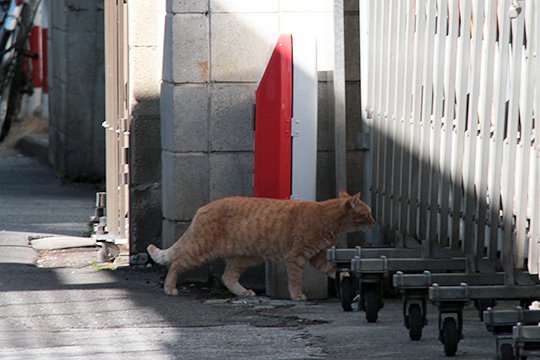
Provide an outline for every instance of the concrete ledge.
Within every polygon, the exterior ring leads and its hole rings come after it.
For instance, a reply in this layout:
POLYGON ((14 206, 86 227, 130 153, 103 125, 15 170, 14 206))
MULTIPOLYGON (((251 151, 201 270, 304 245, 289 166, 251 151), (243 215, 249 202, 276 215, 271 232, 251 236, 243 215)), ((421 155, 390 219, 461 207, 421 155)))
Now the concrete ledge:
POLYGON ((0 254, 0 264, 16 264, 35 265, 38 257, 37 251, 30 247, 10 246, 2 246, 0 254))
POLYGON ((88 238, 68 236, 52 236, 36 239, 30 241, 31 245, 34 249, 41 250, 67 249, 68 248, 91 247, 96 246, 96 240, 92 238, 88 238))
POLYGON ((29 245, 29 237, 37 234, 31 233, 5 231, 0 231, 0 264, 18 264, 33 265, 37 262, 38 252, 29 245))

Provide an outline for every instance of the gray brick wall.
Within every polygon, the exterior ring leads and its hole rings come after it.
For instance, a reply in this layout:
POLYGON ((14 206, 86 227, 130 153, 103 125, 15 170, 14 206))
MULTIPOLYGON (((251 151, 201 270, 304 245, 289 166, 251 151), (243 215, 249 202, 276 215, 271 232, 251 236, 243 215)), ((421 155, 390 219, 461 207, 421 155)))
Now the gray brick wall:
MULTIPOLYGON (((253 190, 253 107, 255 90, 279 34, 291 32, 307 32, 317 37, 318 46, 318 64, 320 72, 319 93, 319 119, 317 197, 320 201, 335 196, 334 161, 333 145, 334 131, 331 84, 326 80, 328 71, 333 68, 333 2, 329 0, 271 0, 263 1, 241 0, 214 0, 206 1, 168 0, 166 9, 162 92, 161 96, 163 211, 163 246, 169 246, 185 231, 197 208, 209 201, 231 195, 251 195, 253 190)), ((347 1, 346 27, 352 32, 348 40, 347 80, 348 122, 348 149, 349 191, 360 190, 360 174, 361 154, 354 149, 356 134, 360 129, 358 32, 357 7, 353 1, 347 1)))
POLYGON ((86 1, 82 0, 56 0, 48 2, 49 8, 50 23, 48 44, 49 48, 49 86, 50 104, 49 159, 57 176, 70 180, 95 181, 104 179, 104 156, 105 152, 104 133, 101 124, 104 118, 104 45, 103 0, 86 1))

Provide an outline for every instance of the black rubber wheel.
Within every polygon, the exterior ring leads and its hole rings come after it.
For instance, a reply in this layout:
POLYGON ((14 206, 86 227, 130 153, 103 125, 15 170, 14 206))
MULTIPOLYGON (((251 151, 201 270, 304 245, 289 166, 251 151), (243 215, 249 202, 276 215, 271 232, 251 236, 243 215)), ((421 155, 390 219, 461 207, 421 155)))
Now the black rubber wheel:
POLYGON ((505 343, 507 344, 502 344, 500 347, 500 360, 515 360, 513 348, 511 344, 505 343))
POLYGON ((341 303, 343 310, 347 312, 352 311, 352 304, 354 297, 354 291, 353 282, 351 277, 343 277, 340 282, 340 287, 341 303))
POLYGON ((368 323, 376 323, 378 316, 378 312, 380 309, 380 300, 378 294, 377 289, 373 287, 368 287, 363 290, 364 309, 366 314, 366 319, 368 323))
POLYGON ((457 346, 460 339, 460 333, 455 319, 451 317, 448 317, 443 320, 442 337, 444 346, 445 354, 450 357, 455 356, 457 350, 457 346))
POLYGON ((412 304, 409 306, 408 317, 408 322, 409 336, 411 341, 419 341, 422 336, 422 332, 424 324, 424 320, 421 311, 420 304, 412 304))

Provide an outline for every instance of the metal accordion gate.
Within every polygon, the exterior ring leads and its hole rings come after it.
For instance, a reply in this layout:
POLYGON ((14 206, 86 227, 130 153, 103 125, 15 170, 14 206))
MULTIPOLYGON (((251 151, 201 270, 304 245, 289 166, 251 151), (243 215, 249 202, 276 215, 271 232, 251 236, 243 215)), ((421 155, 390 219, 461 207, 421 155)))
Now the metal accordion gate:
POLYGON ((360 19, 361 105, 364 125, 369 131, 363 138, 369 137, 367 159, 371 165, 363 176, 370 184, 370 193, 365 195, 381 228, 378 248, 330 249, 327 257, 343 271, 351 272, 353 280, 341 283, 343 309, 350 310, 353 297, 347 298, 342 294, 354 294, 350 287, 359 291, 359 308, 365 311, 368 322, 376 321, 378 312, 382 306, 382 278, 392 275, 394 287, 403 295, 403 315, 411 340, 419 340, 426 321, 426 300, 430 300, 439 307, 439 337, 448 356, 453 356, 463 335, 463 308, 470 300, 474 301, 487 326, 498 334, 497 351, 503 358, 508 351, 517 356, 538 355, 528 343, 540 344, 540 328, 536 317, 519 308, 513 315, 492 310, 495 300, 519 300, 523 304, 540 299, 540 126, 538 116, 540 112, 540 3, 533 0, 512 1, 436 0, 360 0, 360 19), (507 334, 509 316, 517 320, 512 333, 507 334))
POLYGON ((363 83, 362 100, 366 118, 372 130, 372 204, 377 218, 384 226, 386 237, 402 244, 406 238, 413 238, 427 247, 436 246, 460 251, 470 258, 469 264, 475 271, 482 260, 502 265, 507 275, 507 283, 514 283, 514 268, 538 274, 540 243, 540 131, 537 118, 540 107, 540 90, 537 79, 540 68, 540 58, 536 55, 540 37, 540 5, 532 1, 513 2, 505 1, 400 0, 396 1, 365 1, 361 13, 362 75, 363 83))

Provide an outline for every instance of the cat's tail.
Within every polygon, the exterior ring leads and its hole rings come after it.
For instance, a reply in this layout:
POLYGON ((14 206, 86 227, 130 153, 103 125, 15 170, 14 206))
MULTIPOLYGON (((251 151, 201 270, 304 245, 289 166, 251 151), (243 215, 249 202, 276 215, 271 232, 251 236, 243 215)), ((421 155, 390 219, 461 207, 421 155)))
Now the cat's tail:
POLYGON ((165 266, 170 264, 169 253, 167 250, 162 250, 158 248, 154 245, 148 245, 147 250, 152 259, 158 264, 162 265, 166 265, 165 266))

